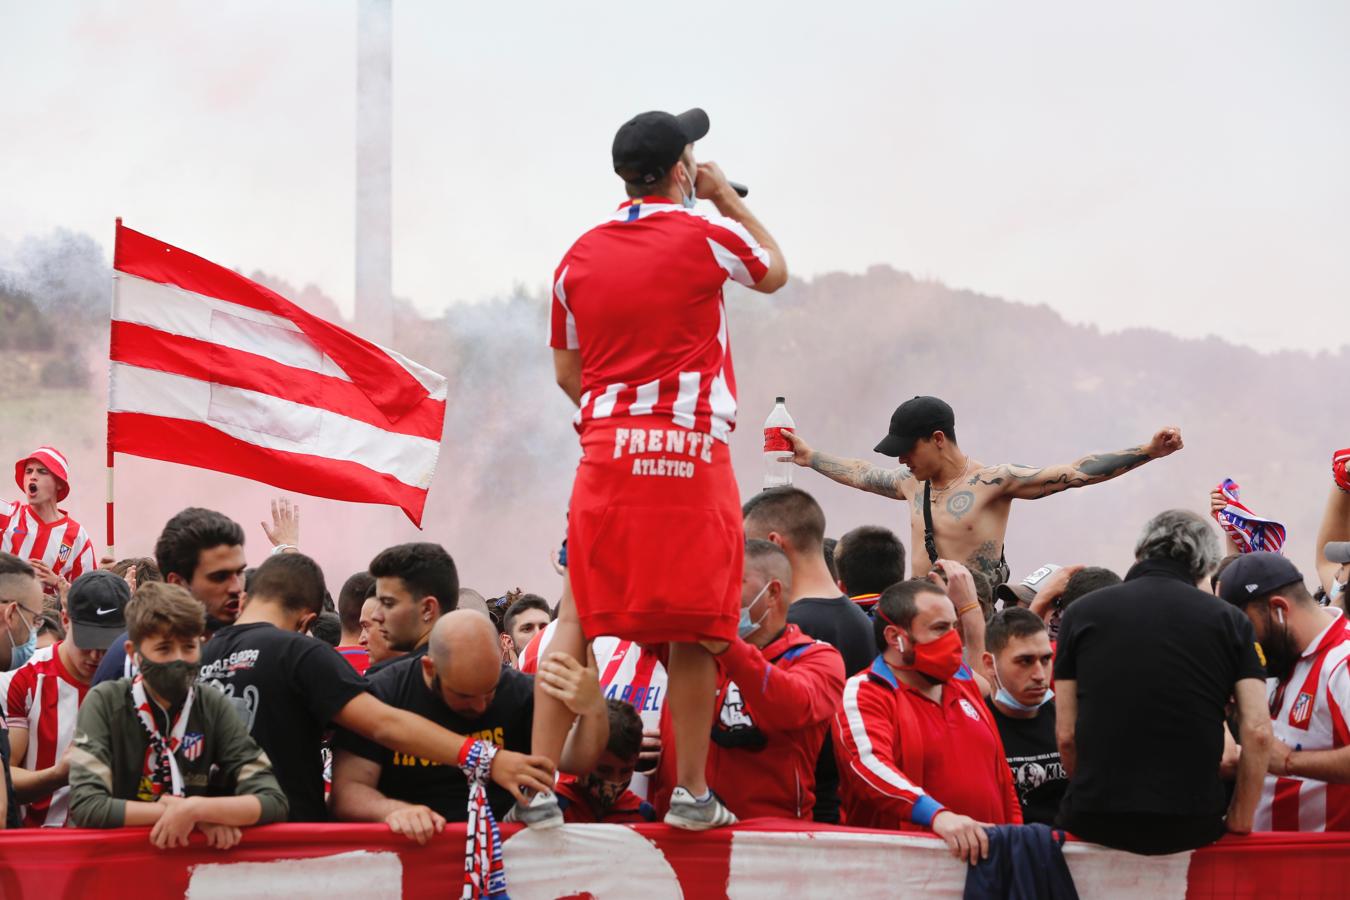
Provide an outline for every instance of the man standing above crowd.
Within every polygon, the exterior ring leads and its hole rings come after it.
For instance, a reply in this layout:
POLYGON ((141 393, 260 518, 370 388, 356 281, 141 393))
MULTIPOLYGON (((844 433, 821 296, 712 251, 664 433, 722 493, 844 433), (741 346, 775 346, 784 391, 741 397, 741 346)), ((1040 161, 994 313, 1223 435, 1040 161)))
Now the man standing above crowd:
MULTIPOLYGON (((328 817, 324 801, 321 739, 330 721, 401 753, 456 766, 466 739, 413 714, 385 704, 369 693, 369 686, 333 648, 303 633, 322 609, 325 590, 322 572, 312 558, 296 553, 270 556, 255 572, 249 602, 236 624, 219 632, 203 649, 201 678, 234 699, 248 723, 251 735, 269 756, 277 778, 289 800, 291 821, 322 821, 328 817)), ((552 785, 552 772, 546 761, 502 751, 492 762, 492 778, 520 797, 522 788, 545 791, 552 785)))
POLYGON ((13 502, 0 501, 0 551, 7 552, 27 561, 35 568, 48 596, 58 596, 63 586, 71 583, 82 574, 95 568, 97 556, 87 530, 56 505, 70 494, 69 466, 63 454, 49 446, 40 448, 15 462, 15 480, 25 500, 13 502))
POLYGON ((1024 821, 1053 825, 1067 782, 1056 740, 1054 693, 1050 688, 1053 654, 1045 623, 1031 610, 1014 607, 996 614, 986 629, 983 671, 994 694, 987 701, 998 729, 1018 795, 1024 821))
MULTIPOLYGON (((708 642, 718 661, 719 677, 711 747, 706 767, 708 784, 738 818, 773 817, 812 819, 815 804, 814 787, 817 761, 844 684, 844 663, 837 649, 805 634, 788 620, 792 575, 787 557, 777 545, 753 539, 746 544, 739 637, 726 644, 708 642)), ((655 781, 659 786, 653 801, 659 810, 673 787, 677 761, 673 747, 664 749, 655 781)))
MULTIPOLYGON (((823 545, 826 523, 823 510, 810 494, 793 486, 763 491, 745 503, 742 510, 746 540, 764 540, 781 548, 791 567, 788 622, 799 627, 805 635, 825 642, 838 650, 844 662, 846 678, 868 667, 875 653, 871 621, 861 608, 840 591, 824 560, 823 545)), ((839 821, 839 780, 831 739, 827 733, 815 773, 816 801, 814 820, 834 824, 839 821)))
POLYGON ((25 826, 64 826, 69 804, 69 760, 67 752, 76 731, 76 718, 97 668, 111 642, 126 629, 124 610, 131 593, 125 580, 108 571, 93 570, 79 577, 70 588, 63 620, 68 625, 68 638, 36 652, 26 665, 0 678, 0 694, 4 699, 11 754, 11 775, 17 800, 26 805, 25 826))
POLYGON ((1007 582, 1009 573, 1004 554, 1004 542, 1012 500, 1042 498, 1068 489, 1101 483, 1183 448, 1180 431, 1172 426, 1161 429, 1147 444, 1112 453, 1092 454, 1070 464, 1041 467, 1006 464, 987 466, 970 457, 956 444, 954 410, 937 397, 916 397, 898 406, 891 419, 889 432, 873 450, 879 454, 899 458, 900 468, 884 469, 856 459, 845 459, 812 449, 799 435, 783 432, 793 444, 793 461, 846 485, 911 503, 911 546, 925 548, 926 553, 914 553, 913 574, 922 577, 939 557, 963 561, 971 570, 984 573, 995 586, 1007 582))
POLYGON ((1222 598, 1245 612, 1265 655, 1269 700, 1274 740, 1253 828, 1259 831, 1350 831, 1350 654, 1350 631, 1342 609, 1320 607, 1308 592, 1300 572, 1284 557, 1276 553, 1256 552, 1242 555, 1227 568, 1220 586, 1222 598))
MULTIPOLYGON (((400 654, 424 655, 432 628, 440 617, 456 608, 459 594, 459 576, 453 560, 441 545, 427 542, 415 542, 393 546, 382 551, 371 561, 368 571, 375 579, 377 605, 370 616, 389 649, 400 654)), ((374 664, 367 672, 378 671, 382 664, 374 664)))
POLYGON ((880 526, 864 525, 849 531, 840 538, 835 548, 834 558, 839 586, 849 598, 866 612, 870 613, 884 590, 904 579, 905 549, 897 536, 889 529, 880 526))
POLYGON ((1208 521, 1189 511, 1171 510, 1150 519, 1136 545, 1136 562, 1122 583, 1081 597, 1063 614, 1054 663, 1057 737, 1062 761, 1070 777, 1058 824, 1083 839, 1138 853, 1161 854, 1193 849, 1215 841, 1225 832, 1248 833, 1252 825, 1270 750, 1270 722, 1252 625, 1245 617, 1200 588, 1219 563, 1219 542, 1208 521), (1229 699, 1236 696, 1242 750, 1235 789, 1225 817, 1225 791, 1220 779, 1229 699))
MULTIPOLYGON (((425 655, 403 658, 372 676, 371 689, 378 700, 449 729, 518 753, 528 752, 531 739, 535 678, 501 665, 495 629, 488 618, 469 610, 450 612, 435 623, 425 655)), ((333 813, 339 820, 385 822, 391 830, 423 844, 447 822, 466 821, 469 784, 458 767, 381 745, 361 735, 341 731, 334 760, 333 813)), ((588 773, 602 753, 608 738, 608 711, 593 669, 584 668, 569 657, 552 654, 542 662, 538 677, 543 690, 566 704, 580 717, 566 744, 558 767, 574 774, 588 773)), ((495 785, 488 790, 488 803, 499 818, 509 810, 513 796, 495 785)))
MULTIPOLYGON (((206 610, 206 635, 208 640, 221 628, 233 623, 238 616, 242 605, 246 564, 244 550, 244 531, 237 523, 217 511, 194 507, 182 510, 166 523, 155 545, 155 559, 165 581, 185 587, 206 610)), ((95 684, 135 674, 134 662, 123 649, 128 638, 125 634, 113 641, 94 679, 95 684)))
MULTIPOLYGON (((707 788, 704 769, 711 723, 707 698, 716 686, 716 664, 700 641, 730 639, 735 635, 742 564, 737 490, 728 445, 736 414, 735 378, 729 348, 723 286, 729 277, 759 292, 773 293, 788 280, 784 256, 715 163, 696 163, 692 145, 706 135, 710 123, 704 111, 695 108, 678 116, 656 111, 639 114, 619 128, 612 147, 613 170, 624 180, 629 198, 610 218, 578 238, 555 270, 550 335, 557 383, 575 405, 582 450, 568 512, 569 570, 552 647, 580 661, 586 639, 604 635, 648 643, 669 643, 669 694, 676 745, 681 769, 666 822, 694 831, 735 822, 707 788), (718 216, 693 210, 699 197, 713 202, 718 216)), ((536 699, 535 749, 556 760, 573 719, 567 709, 543 694, 536 699)), ((552 794, 537 797, 522 817, 537 828, 561 825, 562 815, 552 794)))
MULTIPOLYGON (((1021 814, 999 732, 983 699, 988 686, 964 664, 955 605, 936 583, 911 579, 886 589, 875 608, 875 644, 881 652, 867 670, 849 679, 833 724, 834 746, 839 762, 845 825, 886 829, 928 828, 944 839, 956 857, 974 863, 988 854, 987 824, 1021 823, 1021 814)), ((984 623, 978 602, 967 604, 964 616, 984 623)))

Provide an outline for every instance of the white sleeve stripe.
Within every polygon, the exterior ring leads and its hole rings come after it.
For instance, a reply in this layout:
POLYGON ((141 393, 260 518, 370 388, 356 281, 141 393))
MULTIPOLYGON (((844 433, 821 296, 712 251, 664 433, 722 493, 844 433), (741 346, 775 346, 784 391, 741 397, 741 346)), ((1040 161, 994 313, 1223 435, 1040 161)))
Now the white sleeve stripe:
POLYGON ((859 760, 868 771, 887 784, 909 794, 913 794, 916 798, 925 794, 923 790, 902 777, 893 769, 881 763, 875 755, 857 703, 859 687, 868 674, 864 672, 848 680, 845 687, 843 702, 843 708, 849 728, 850 735, 857 748, 859 760))
POLYGON ((741 258, 732 251, 717 242, 709 236, 707 242, 718 265, 727 272, 728 276, 737 282, 748 287, 753 287, 755 280, 750 273, 741 258))
POLYGON ((575 319, 567 301, 564 281, 571 266, 567 266, 562 270, 554 286, 554 295, 565 312, 565 337, 567 349, 579 349, 579 343, 575 319))

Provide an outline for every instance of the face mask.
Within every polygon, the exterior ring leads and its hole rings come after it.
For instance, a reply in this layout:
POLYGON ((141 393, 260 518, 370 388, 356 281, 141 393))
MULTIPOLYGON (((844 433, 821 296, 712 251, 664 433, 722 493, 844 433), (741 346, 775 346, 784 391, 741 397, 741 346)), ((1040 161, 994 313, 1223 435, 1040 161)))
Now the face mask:
MULTIPOLYGON (((21 645, 17 644, 8 628, 5 629, 11 643, 12 647, 10 669, 16 669, 24 664, 35 654, 38 629, 33 626, 28 626, 25 620, 25 624, 29 630, 29 635, 25 643, 21 645)), ((22 615, 19 614, 21 621, 24 621, 22 615)))
POLYGON ((173 706, 180 704, 186 699, 189 690, 197 680, 201 667, 199 663, 189 663, 183 660, 177 660, 166 663, 153 662, 142 657, 138 661, 139 671, 147 686, 159 697, 173 706))
POLYGON ((612 807, 628 788, 631 781, 613 782, 603 780, 591 774, 583 782, 585 790, 596 802, 600 808, 605 809, 612 807))
POLYGON ((1017 700, 1002 684, 995 664, 994 669, 994 677, 997 685, 996 702, 1009 708, 1023 712, 1034 712, 1046 703, 1053 699, 1054 693, 1052 689, 1047 689, 1042 699, 1034 705, 1026 705, 1017 700))
POLYGON ((956 674, 963 662, 961 637, 954 628, 935 640, 920 644, 914 643, 915 661, 907 667, 938 682, 947 682, 956 674))
POLYGON ((687 196, 682 192, 681 196, 682 204, 685 208, 694 208, 697 200, 696 193, 696 172, 690 175, 690 192, 687 196))
POLYGON ((738 630, 739 637, 743 640, 760 628, 768 615, 767 611, 756 621, 751 620, 751 609, 768 590, 770 583, 766 583, 750 604, 741 609, 738 630))

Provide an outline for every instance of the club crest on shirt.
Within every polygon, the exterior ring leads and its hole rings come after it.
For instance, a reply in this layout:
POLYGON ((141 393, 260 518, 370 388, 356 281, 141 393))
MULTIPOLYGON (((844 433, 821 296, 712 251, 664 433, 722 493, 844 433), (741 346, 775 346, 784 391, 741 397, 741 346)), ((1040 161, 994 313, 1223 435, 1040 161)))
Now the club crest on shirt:
POLYGON ((1300 692, 1291 709, 1290 722, 1292 726, 1306 729, 1310 723, 1313 704, 1313 696, 1306 692, 1300 692))
POLYGON ((719 712, 719 721, 724 728, 730 730, 755 727, 755 724, 744 704, 739 688, 735 683, 730 683, 728 687, 723 703, 719 712))
POLYGON ((204 733, 185 733, 183 737, 180 752, 184 760, 191 761, 200 758, 204 748, 204 733))
POLYGON ((63 563, 67 561, 73 549, 73 547, 67 544, 62 544, 58 551, 58 558, 59 562, 63 563))
POLYGON ((969 701, 962 697, 958 702, 960 707, 965 714, 972 719, 977 721, 981 720, 979 714, 969 701))

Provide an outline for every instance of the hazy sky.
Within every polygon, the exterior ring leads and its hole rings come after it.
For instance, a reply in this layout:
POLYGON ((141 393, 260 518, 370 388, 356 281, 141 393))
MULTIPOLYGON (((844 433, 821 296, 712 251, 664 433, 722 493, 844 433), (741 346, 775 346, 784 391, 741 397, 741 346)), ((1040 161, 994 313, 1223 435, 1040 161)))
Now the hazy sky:
MULTIPOLYGON (((476 4, 394 0, 395 291, 428 310, 545 283, 570 241, 622 198, 607 155, 614 129, 637 110, 704 106, 714 124, 698 151, 752 186, 751 205, 779 239, 796 274, 862 270, 877 262, 1009 299, 1048 304, 1069 318, 1113 329, 1148 324, 1188 336, 1219 333, 1262 349, 1338 347, 1346 341, 1343 323, 1350 261, 1350 6, 1343 2, 1247 3, 684 2, 664 5, 536 2, 476 4)), ((265 269, 299 285, 312 281, 347 306, 353 296, 355 4, 352 0, 28 3, 6 0, 0 6, 0 115, 0 246, 59 227, 89 232, 110 246, 113 218, 232 267, 265 269)))

